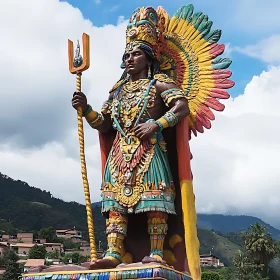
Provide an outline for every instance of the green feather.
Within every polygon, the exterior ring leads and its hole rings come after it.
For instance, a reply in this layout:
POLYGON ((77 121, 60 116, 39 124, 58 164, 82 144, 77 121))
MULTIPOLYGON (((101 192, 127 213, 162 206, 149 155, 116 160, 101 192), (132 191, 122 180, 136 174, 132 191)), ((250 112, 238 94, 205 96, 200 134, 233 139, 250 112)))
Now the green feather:
POLYGON ((225 69, 229 67, 231 65, 232 61, 231 59, 227 58, 220 58, 219 57, 215 58, 212 62, 212 67, 215 69, 225 69))
POLYGON ((194 13, 191 20, 191 23, 194 25, 199 17, 204 14, 201 12, 196 12, 198 13, 194 13))
POLYGON ((194 24, 193 24, 195 28, 196 28, 199 32, 202 26, 203 29, 203 27, 207 22, 208 17, 204 15, 203 15, 199 17, 194 24))
POLYGON ((221 36, 221 30, 217 29, 218 30, 214 30, 210 32, 210 33, 206 35, 204 39, 208 41, 210 43, 217 43, 219 40, 221 36))
POLYGON ((204 37, 210 32, 212 24, 212 22, 204 22, 206 23, 202 23, 199 27, 198 30, 200 33, 202 37, 204 37))
POLYGON ((180 11, 180 12, 177 17, 180 18, 182 18, 189 22, 191 19, 193 14, 194 8, 195 7, 191 4, 188 5, 183 6, 177 11, 176 16, 179 11, 180 11))

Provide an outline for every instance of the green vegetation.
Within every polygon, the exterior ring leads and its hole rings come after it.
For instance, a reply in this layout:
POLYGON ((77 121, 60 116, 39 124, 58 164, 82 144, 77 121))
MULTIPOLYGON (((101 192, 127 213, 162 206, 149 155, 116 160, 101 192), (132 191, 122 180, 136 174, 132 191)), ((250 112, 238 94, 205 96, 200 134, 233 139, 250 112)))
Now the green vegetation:
POLYGON ((71 254, 66 254, 62 259, 62 260, 65 264, 69 263, 69 261, 70 259, 73 264, 80 264, 85 262, 89 260, 87 259, 90 257, 81 256, 79 253, 75 252, 71 254))
MULTIPOLYGON (((35 236, 39 234, 40 229, 51 227, 58 229, 69 229, 75 227, 82 231, 83 238, 87 240, 87 221, 85 207, 84 205, 74 202, 65 202, 62 200, 53 197, 50 192, 44 191, 34 187, 31 187, 26 183, 19 180, 14 180, 0 173, 1 204, 0 205, 0 233, 15 234, 18 232, 33 232, 35 236)), ((95 220, 96 228, 96 240, 104 240, 104 233, 101 229, 105 224, 105 220, 100 213, 100 208, 93 208, 93 216, 95 220)), ((40 236, 42 237, 46 235, 41 231, 40 236)), ((52 238, 52 237, 48 238, 49 242, 52 238)))
POLYGON ((45 248, 44 246, 40 246, 36 245, 30 249, 28 257, 31 259, 43 259, 45 258, 47 253, 45 248))
POLYGON ((38 238, 42 239, 46 239, 46 242, 56 242, 57 240, 56 232, 55 228, 51 227, 46 227, 48 228, 43 228, 39 230, 38 234, 38 238))
POLYGON ((236 251, 240 250, 241 248, 240 246, 230 241, 226 238, 213 231, 206 230, 202 229, 198 229, 198 235, 200 243, 200 254, 208 254, 211 252, 222 261, 225 265, 229 266, 233 264, 231 260, 234 255, 236 251))
MULTIPOLYGON (((266 232, 266 227, 256 223, 249 227, 249 231, 242 235, 243 239, 243 243, 241 247, 243 250, 240 249, 236 251, 232 259, 233 267, 229 268, 204 268, 203 271, 206 272, 217 272, 226 280, 278 280, 279 278, 277 275, 277 270, 272 268, 274 267, 270 264, 275 256, 279 255, 279 242, 273 241, 271 234, 266 232)), ((275 265, 273 266, 277 267, 277 260, 275 265)))
POLYGON ((219 273, 215 272, 204 272, 203 271, 201 280, 223 280, 223 278, 219 273))
MULTIPOLYGON (((209 277, 218 273, 223 280, 267 279, 268 276, 270 280, 279 279, 275 276, 274 271, 280 274, 280 258, 279 253, 280 241, 277 245, 272 238, 279 240, 280 235, 280 231, 268 225, 266 227, 262 221, 254 217, 242 216, 204 215, 198 213, 198 235, 201 245, 200 254, 208 254, 211 252, 221 260, 228 267, 216 268, 203 268, 204 277, 209 277), (254 223, 260 221, 257 226, 253 226, 248 229, 249 225, 254 223), (267 229, 272 235, 267 233, 267 229)), ((87 239, 87 226, 85 206, 75 202, 65 202, 59 199, 53 197, 50 193, 30 186, 26 183, 21 181, 16 181, 0 173, 1 204, 0 205, 0 233, 14 234, 18 232, 33 232, 35 238, 45 239, 49 242, 63 243, 65 249, 78 249, 81 244, 73 243, 70 239, 56 238, 55 229, 69 229, 75 227, 82 231, 83 239, 87 239)), ((103 249, 106 249, 105 219, 101 214, 100 207, 100 203, 93 203, 93 216, 95 228, 95 235, 97 243, 101 240, 103 249)), ((83 257, 78 257, 79 253, 74 253, 70 255, 63 256, 63 259, 66 263, 71 258, 73 263, 80 263, 84 261, 83 257)), ((16 273, 18 265, 4 264, 12 271, 16 273)), ((47 253, 48 257, 56 258, 57 254, 53 253, 47 253)), ((38 251, 34 249, 38 255, 38 251)))
POLYGON ((3 253, 2 257, 0 257, 0 266, 4 268, 6 270, 2 277, 0 275, 0 279, 3 280, 8 280, 6 279, 13 280, 18 280, 20 275, 21 275, 21 270, 19 266, 19 264, 17 264, 18 259, 19 259, 14 250, 7 248, 6 248, 3 253))

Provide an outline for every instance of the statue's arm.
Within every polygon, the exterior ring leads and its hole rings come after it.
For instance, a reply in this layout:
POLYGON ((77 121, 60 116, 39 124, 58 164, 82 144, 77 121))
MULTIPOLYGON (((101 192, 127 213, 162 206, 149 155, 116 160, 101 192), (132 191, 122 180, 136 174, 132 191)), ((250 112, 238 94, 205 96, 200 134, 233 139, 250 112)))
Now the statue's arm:
POLYGON ((112 127, 111 112, 111 106, 113 99, 114 92, 111 92, 108 99, 103 104, 102 108, 101 113, 94 111, 90 105, 87 105, 87 109, 84 113, 84 115, 87 121, 92 128, 96 129, 101 132, 104 133, 108 132, 112 127))
POLYGON ((175 84, 162 82, 157 81, 156 86, 157 92, 161 97, 166 105, 169 109, 162 117, 157 120, 156 119, 156 123, 162 131, 164 128, 171 127, 175 125, 182 119, 189 115, 190 111, 189 110, 188 101, 183 91, 176 86, 175 84))

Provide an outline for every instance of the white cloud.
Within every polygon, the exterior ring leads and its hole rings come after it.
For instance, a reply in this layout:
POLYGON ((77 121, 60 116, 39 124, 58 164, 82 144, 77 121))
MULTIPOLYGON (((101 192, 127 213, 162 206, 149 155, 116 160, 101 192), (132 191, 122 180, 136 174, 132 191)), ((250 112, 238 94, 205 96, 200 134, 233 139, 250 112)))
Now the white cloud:
MULTIPOLYGON (((0 129, 0 172, 14 178, 23 180, 34 186, 51 191, 56 196, 62 197, 67 200, 76 200, 83 202, 79 157, 79 150, 76 114, 71 105, 72 94, 75 90, 75 76, 69 73, 68 66, 67 40, 71 39, 75 44, 85 31, 91 37, 91 67, 82 75, 82 90, 87 94, 89 101, 96 110, 100 110, 102 102, 106 100, 109 90, 119 78, 122 72, 120 67, 125 41, 124 37, 126 24, 122 22, 116 26, 108 25, 101 27, 92 26, 91 22, 84 19, 80 11, 67 3, 56 0, 34 0, 24 1, 12 0, 6 2, 0 13, 1 20, 7 25, 0 25, 0 32, 6 44, 0 44, 1 58, 1 64, 6 66, 0 69, 1 92, 0 129)), ((85 125, 86 154, 93 201, 99 200, 100 178, 100 160, 97 132, 85 125)))
MULTIPOLYGON (((27 1, 11 0, 5 2, 0 12, 0 16, 5 25, 0 25, 0 32, 5 43, 0 45, 1 59, 0 80, 2 87, 1 94, 0 126, 0 171, 15 179, 20 179, 41 189, 45 189, 66 200, 74 200, 84 203, 80 171, 76 116, 75 112, 71 107, 71 97, 75 87, 75 77, 68 72, 67 49, 67 38, 75 41, 85 32, 91 36, 91 67, 82 76, 82 87, 93 107, 98 110, 107 96, 107 92, 118 79, 122 72, 119 67, 125 43, 125 32, 126 22, 120 19, 117 26, 109 25, 102 27, 92 26, 91 22, 84 19, 80 11, 67 3, 56 0, 31 0, 27 1)), ((272 68, 258 77, 254 77, 246 88, 244 95, 226 101, 226 111, 218 114, 211 130, 191 141, 191 145, 194 156, 193 164, 194 183, 197 200, 197 208, 199 212, 252 214, 264 218, 269 222, 276 224, 280 209, 279 177, 277 168, 279 155, 279 131, 277 127, 280 120, 278 105, 280 101, 280 68, 272 68)), ((101 175, 97 133, 85 125, 86 154, 92 201, 99 200, 101 175)))
POLYGON ((250 45, 243 47, 245 48, 236 47, 235 50, 239 52, 243 53, 249 56, 257 58, 267 63, 274 63, 279 64, 280 62, 280 54, 279 50, 280 40, 280 35, 274 35, 266 39, 260 41, 254 45, 250 45))
POLYGON ((101 0, 95 0, 95 2, 97 5, 101 3, 101 0))
POLYGON ((280 226, 278 215, 280 208, 279 170, 280 146, 280 133, 278 128, 280 121, 280 113, 278 106, 280 99, 280 67, 273 67, 259 76, 255 76, 247 86, 243 95, 225 101, 226 108, 224 112, 218 115, 210 131, 206 131, 205 134, 193 139, 191 145, 194 158, 193 163, 194 183, 197 200, 197 208, 199 212, 212 213, 250 214, 260 217, 275 225, 280 226))

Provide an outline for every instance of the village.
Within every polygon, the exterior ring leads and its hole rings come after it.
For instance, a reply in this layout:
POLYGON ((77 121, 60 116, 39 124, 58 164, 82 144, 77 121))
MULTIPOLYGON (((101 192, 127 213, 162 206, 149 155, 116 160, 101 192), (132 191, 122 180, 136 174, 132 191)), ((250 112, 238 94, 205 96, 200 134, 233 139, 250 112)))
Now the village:
MULTIPOLYGON (((81 256, 84 262, 89 261, 90 249, 89 242, 83 239, 82 232, 78 230, 75 227, 71 229, 56 229, 55 232, 58 240, 64 240, 76 245, 75 248, 65 248, 64 243, 50 242, 45 239, 39 238, 34 238, 34 233, 19 233, 12 235, 4 234, 0 235, 0 258, 6 248, 10 248, 16 253, 19 258, 17 262, 21 265, 23 272, 27 272, 31 269, 34 269, 48 265, 59 265, 66 262, 66 263, 71 264, 77 262, 73 256, 81 256), (45 258, 29 258, 30 252, 35 246, 44 247, 46 252, 45 258)), ((209 254, 204 254, 200 255, 200 265, 202 266, 223 267, 224 265, 219 259, 210 252, 209 254)), ((102 256, 104 252, 103 248, 101 246, 101 242, 98 242, 97 255, 102 256)), ((0 275, 4 273, 4 269, 0 267, 0 275)))
MULTIPOLYGON (((79 261, 73 259, 79 255, 79 260, 86 261, 89 259, 90 249, 88 241, 84 240, 82 236, 82 232, 78 230, 75 227, 71 229, 59 229, 55 230, 57 240, 65 240, 68 244, 72 244, 74 248, 65 248, 63 242, 60 243, 56 242, 49 242, 45 239, 39 238, 34 238, 34 233, 18 233, 14 235, 0 234, 0 258, 3 254, 5 249, 12 249, 20 259, 16 262, 21 265, 23 272, 28 272, 28 270, 49 265, 59 265, 66 262, 66 263, 71 264, 79 261), (45 247, 45 258, 29 258, 30 252, 35 247, 45 247)), ((99 242, 99 247, 97 251, 98 256, 102 256, 103 252, 100 246, 102 242, 99 242)), ((4 269, 0 267, 0 275, 4 273, 4 269)))

